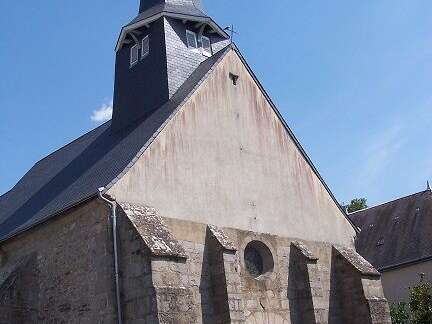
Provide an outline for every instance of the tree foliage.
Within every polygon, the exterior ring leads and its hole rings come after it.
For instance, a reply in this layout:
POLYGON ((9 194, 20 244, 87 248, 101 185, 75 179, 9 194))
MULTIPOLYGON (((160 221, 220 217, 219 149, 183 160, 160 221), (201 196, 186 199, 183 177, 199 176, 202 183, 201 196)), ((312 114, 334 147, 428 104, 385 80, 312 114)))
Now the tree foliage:
POLYGON ((392 324, 407 324, 409 319, 409 311, 408 311, 406 303, 401 302, 401 303, 394 304, 390 306, 390 311, 392 322, 392 324))
POLYGON ((426 281, 424 274, 421 274, 419 283, 414 287, 410 289, 408 306, 404 303, 395 304, 391 306, 391 315, 393 324, 428 324, 432 323, 432 284, 426 281))
POLYGON ((367 201, 367 199, 365 198, 356 198, 352 200, 351 201, 349 205, 345 206, 348 212, 349 213, 350 213, 361 210, 367 208, 368 208, 367 201))

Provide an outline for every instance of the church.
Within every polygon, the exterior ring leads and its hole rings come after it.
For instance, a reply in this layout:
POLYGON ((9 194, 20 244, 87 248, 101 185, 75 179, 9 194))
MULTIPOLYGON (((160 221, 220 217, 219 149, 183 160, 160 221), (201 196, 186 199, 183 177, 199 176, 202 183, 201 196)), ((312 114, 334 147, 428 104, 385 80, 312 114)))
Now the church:
POLYGON ((141 0, 138 16, 121 29, 116 46, 115 82, 112 120, 87 133, 36 163, 11 190, 0 197, 0 323, 134 323, 189 324, 193 323, 308 324, 391 324, 388 304, 383 294, 380 273, 355 251, 355 239, 359 231, 346 215, 227 32, 206 14, 198 0, 141 0))

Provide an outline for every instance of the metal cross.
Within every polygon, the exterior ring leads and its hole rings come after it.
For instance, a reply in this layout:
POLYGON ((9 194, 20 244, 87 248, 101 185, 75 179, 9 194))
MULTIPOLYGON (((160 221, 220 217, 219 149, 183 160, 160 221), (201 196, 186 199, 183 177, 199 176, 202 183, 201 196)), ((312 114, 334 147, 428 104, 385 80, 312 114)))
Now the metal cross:
POLYGON ((234 34, 238 34, 238 32, 234 29, 234 25, 233 24, 229 26, 224 29, 225 30, 230 32, 230 36, 231 44, 233 43, 234 35, 234 34))

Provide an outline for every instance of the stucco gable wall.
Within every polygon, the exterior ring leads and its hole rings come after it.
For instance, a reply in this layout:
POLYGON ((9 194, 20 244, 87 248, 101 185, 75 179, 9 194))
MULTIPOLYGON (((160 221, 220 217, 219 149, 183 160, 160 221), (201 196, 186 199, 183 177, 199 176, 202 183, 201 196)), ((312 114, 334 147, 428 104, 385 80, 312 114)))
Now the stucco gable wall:
POLYGON ((230 51, 162 131, 130 170, 108 191, 120 201, 145 204, 156 208, 161 216, 280 235, 287 237, 351 245, 354 231, 309 165, 299 151, 263 94, 235 51, 230 51), (229 77, 230 72, 240 76, 236 87, 229 77))

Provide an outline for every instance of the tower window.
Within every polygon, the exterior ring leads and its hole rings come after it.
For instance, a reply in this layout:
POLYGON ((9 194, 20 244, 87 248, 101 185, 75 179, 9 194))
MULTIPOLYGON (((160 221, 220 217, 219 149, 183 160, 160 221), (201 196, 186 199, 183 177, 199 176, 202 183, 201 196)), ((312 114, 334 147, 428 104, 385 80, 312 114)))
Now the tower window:
POLYGON ((131 47, 130 54, 130 66, 132 66, 138 62, 139 56, 139 48, 138 44, 135 44, 135 45, 131 47))
POLYGON ((212 55, 212 51, 210 38, 203 36, 201 36, 202 51, 203 55, 211 57, 210 56, 212 55))
POLYGON ((197 38, 196 33, 193 32, 189 30, 186 30, 186 34, 187 42, 188 47, 192 49, 198 49, 197 38))
POLYGON ((149 47, 149 36, 147 36, 142 39, 142 45, 141 58, 145 58, 149 53, 150 48, 149 47))

